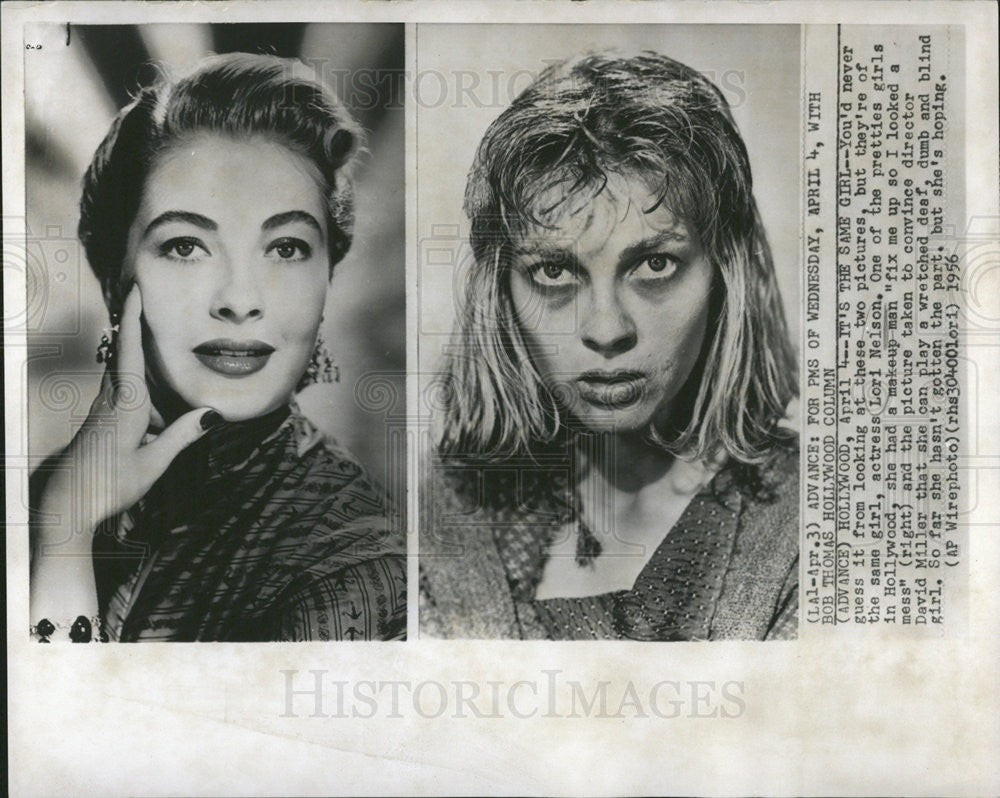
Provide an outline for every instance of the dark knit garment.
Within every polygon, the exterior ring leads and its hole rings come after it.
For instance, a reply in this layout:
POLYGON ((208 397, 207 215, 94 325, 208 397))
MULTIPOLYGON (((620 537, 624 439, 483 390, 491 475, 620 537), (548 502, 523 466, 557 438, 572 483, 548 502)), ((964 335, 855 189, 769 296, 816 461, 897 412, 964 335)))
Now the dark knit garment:
POLYGON ((406 627, 405 542, 400 523, 392 523, 381 498, 353 458, 327 440, 294 408, 286 408, 263 418, 213 429, 180 455, 146 496, 135 506, 98 530, 93 550, 99 602, 110 639, 122 641, 235 641, 403 639, 406 627))
POLYGON ((790 639, 797 632, 799 519, 798 458, 795 451, 785 451, 769 469, 767 482, 773 489, 752 496, 737 486, 732 467, 724 467, 690 502, 642 570, 631 589, 580 598, 533 598, 545 566, 549 543, 573 518, 572 504, 563 479, 548 479, 548 495, 526 486, 539 483, 522 470, 519 477, 484 471, 471 480, 467 469, 436 467, 422 493, 425 505, 420 538, 421 581, 420 634, 451 638, 619 639, 651 640, 790 639))

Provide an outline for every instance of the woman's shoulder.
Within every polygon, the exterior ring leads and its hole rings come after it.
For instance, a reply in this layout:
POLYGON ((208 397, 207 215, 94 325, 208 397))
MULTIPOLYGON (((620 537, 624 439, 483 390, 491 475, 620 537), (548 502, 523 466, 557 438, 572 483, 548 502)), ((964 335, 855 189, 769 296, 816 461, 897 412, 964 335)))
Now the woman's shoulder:
POLYGON ((370 481, 366 470, 362 465, 359 459, 330 432, 323 430, 294 407, 287 423, 292 431, 291 437, 298 459, 306 461, 311 468, 337 471, 355 475, 370 481))
POLYGON ((798 559, 800 531, 799 450, 795 439, 781 442, 765 462, 748 467, 738 464, 729 464, 722 472, 731 482, 724 479, 716 482, 716 491, 722 484, 740 495, 742 502, 738 548, 744 550, 756 549, 762 561, 752 566, 784 575, 798 559))
POLYGON ((729 459, 715 476, 716 490, 734 488, 751 504, 768 505, 798 501, 799 460, 798 441, 794 438, 782 438, 775 443, 762 461, 747 463, 729 459))
POLYGON ((720 639, 759 639, 789 635, 794 625, 787 613, 796 603, 800 538, 799 509, 799 458, 797 442, 792 441, 783 443, 767 462, 758 466, 753 490, 744 489, 735 545, 731 553, 722 594, 713 619, 713 636, 720 639), (776 631, 777 619, 785 618, 788 629, 776 631))
POLYGON ((343 539, 346 529, 368 542, 377 542, 371 553, 398 554, 403 553, 402 523, 381 488, 356 456, 331 435, 321 430, 302 414, 295 414, 291 420, 293 435, 289 445, 295 449, 296 464, 287 477, 291 490, 301 499, 310 502, 311 510, 300 515, 309 528, 310 537, 318 541, 334 534, 343 539))
POLYGON ((381 640, 405 639, 406 628, 406 538, 401 514, 397 514, 379 489, 373 485, 359 460, 332 437, 324 436, 303 454, 309 478, 298 490, 311 492, 312 507, 294 520, 299 534, 286 550, 285 567, 294 577, 280 606, 278 640, 334 639, 381 640))
POLYGON ((797 548, 800 494, 799 489, 799 452, 797 440, 782 441, 767 461, 757 467, 752 490, 747 493, 748 502, 745 511, 747 523, 773 526, 773 532, 797 548))
POLYGON ((776 446, 771 460, 763 467, 764 479, 779 500, 786 501, 793 499, 797 505, 798 497, 800 461, 798 438, 788 438, 776 446))
POLYGON ((286 447, 295 466, 289 470, 288 478, 303 495, 311 495, 331 502, 338 496, 350 497, 352 504, 357 505, 362 501, 368 511, 379 510, 385 503, 384 491, 358 457, 332 435, 321 429, 305 416, 295 411, 288 421, 291 431, 286 447))

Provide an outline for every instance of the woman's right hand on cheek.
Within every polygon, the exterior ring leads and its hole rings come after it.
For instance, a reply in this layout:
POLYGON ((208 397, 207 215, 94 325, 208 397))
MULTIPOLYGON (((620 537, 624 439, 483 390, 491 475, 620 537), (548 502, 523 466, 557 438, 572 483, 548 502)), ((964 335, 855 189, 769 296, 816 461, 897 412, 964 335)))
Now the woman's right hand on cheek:
POLYGON ((125 302, 118 336, 116 357, 104 374, 100 390, 90 409, 88 416, 66 451, 63 466, 50 482, 42 502, 47 503, 51 489, 64 495, 59 498, 75 505, 74 515, 85 528, 75 530, 77 534, 91 532, 99 523, 131 506, 148 491, 179 453, 224 419, 212 408, 200 408, 184 414, 149 443, 143 445, 143 438, 149 427, 153 409, 145 379, 145 368, 140 320, 142 309, 140 289, 134 285, 125 302), (72 491, 76 496, 65 495, 65 491, 72 491))

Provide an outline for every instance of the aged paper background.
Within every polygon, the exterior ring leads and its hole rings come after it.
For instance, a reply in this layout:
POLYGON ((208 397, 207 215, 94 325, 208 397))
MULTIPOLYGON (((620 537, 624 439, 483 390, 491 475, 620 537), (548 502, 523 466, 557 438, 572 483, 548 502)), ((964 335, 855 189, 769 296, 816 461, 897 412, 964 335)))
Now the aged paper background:
MULTIPOLYGON (((17 323, 25 273, 8 267, 8 233, 24 213, 23 25, 29 22, 388 21, 408 23, 407 44, 414 43, 414 24, 467 22, 640 24, 661 23, 793 24, 830 23, 883 25, 927 23, 965 25, 967 211, 998 230, 996 12, 989 3, 713 3, 402 3, 148 4, 3 4, 3 94, 5 365, 10 790, 13 795, 348 794, 522 793, 527 794, 993 794, 1000 786, 998 709, 997 489, 1000 485, 997 338, 985 339, 975 348, 976 380, 964 394, 975 431, 969 465, 978 485, 971 513, 970 616, 967 635, 927 642, 845 630, 792 643, 640 644, 449 643, 416 640, 411 599, 411 641, 403 644, 198 645, 41 647, 28 642, 27 586, 25 344, 17 323), (590 695, 606 682, 610 708, 574 717, 565 704, 573 682, 590 695), (654 685, 680 700, 678 712, 642 713, 627 699, 633 690, 642 709, 654 685), (482 718, 459 699, 475 691, 499 696, 482 718)), ((408 363, 415 363, 416 231, 412 226, 418 200, 408 179, 408 363)), ((1000 326, 997 261, 979 263, 978 302, 1000 326)), ((411 123, 407 135, 408 178, 417 158, 411 123)), ((411 407, 418 398, 415 371, 408 382, 411 407)))

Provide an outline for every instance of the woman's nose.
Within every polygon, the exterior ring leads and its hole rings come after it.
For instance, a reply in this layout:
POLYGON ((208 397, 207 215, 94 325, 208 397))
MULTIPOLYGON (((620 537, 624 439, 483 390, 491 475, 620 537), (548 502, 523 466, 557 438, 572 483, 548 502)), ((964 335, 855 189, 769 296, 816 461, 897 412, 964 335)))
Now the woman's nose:
POLYGON ((636 345, 637 338, 637 330, 632 316, 622 304, 615 289, 591 288, 591 301, 582 307, 579 320, 581 331, 581 339, 587 347, 607 357, 611 357, 629 350, 636 345))
POLYGON ((257 282, 250 268, 241 268, 237 266, 225 266, 214 294, 210 312, 213 317, 231 322, 240 323, 262 317, 264 308, 257 282))

